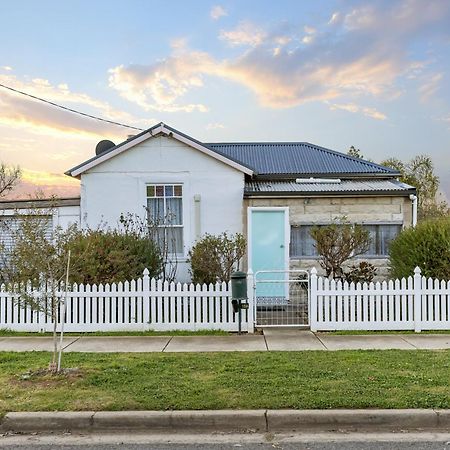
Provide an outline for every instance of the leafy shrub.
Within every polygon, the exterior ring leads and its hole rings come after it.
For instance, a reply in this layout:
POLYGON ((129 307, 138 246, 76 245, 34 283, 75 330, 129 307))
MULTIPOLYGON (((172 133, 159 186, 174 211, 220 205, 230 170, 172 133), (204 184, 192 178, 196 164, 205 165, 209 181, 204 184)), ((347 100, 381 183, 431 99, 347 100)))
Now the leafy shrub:
POLYGON ((345 280, 351 283, 351 282, 358 283, 358 282, 363 283, 365 282, 370 283, 373 279, 377 271, 373 264, 366 261, 362 261, 357 265, 352 265, 349 271, 345 273, 345 280))
POLYGON ((414 228, 409 228, 402 231, 390 244, 389 252, 390 256, 390 273, 393 278, 397 278, 406 277, 412 275, 415 267, 419 266, 424 276, 448 280, 450 279, 450 216, 443 219, 421 222, 414 228))
POLYGON ((368 249, 371 241, 369 232, 360 225, 356 224, 352 224, 344 217, 335 222, 325 226, 317 226, 313 227, 310 233, 312 238, 316 241, 315 246, 320 256, 320 265, 326 272, 326 277, 338 278, 342 278, 344 274, 342 266, 344 262, 351 258, 365 253, 368 249))
POLYGON ((161 258, 159 249, 153 241, 134 232, 122 233, 116 230, 88 230, 77 232, 70 240, 68 245, 72 253, 73 268, 71 272, 71 280, 80 283, 102 283, 122 281, 140 277, 145 267, 150 271, 150 277, 157 277, 161 271, 161 258))
POLYGON ((192 248, 189 252, 189 258, 191 265, 191 272, 193 283, 214 283, 220 281, 229 281, 233 271, 239 269, 239 263, 245 253, 246 247, 246 241, 242 234, 229 235, 225 233, 218 235, 205 234, 192 248))

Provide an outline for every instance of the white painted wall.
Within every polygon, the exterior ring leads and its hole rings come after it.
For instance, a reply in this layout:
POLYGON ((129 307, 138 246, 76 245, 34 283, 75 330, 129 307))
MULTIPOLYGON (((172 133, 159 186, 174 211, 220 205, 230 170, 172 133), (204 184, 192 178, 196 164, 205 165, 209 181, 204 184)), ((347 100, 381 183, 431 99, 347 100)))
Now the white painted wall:
POLYGON ((160 136, 148 140, 93 168, 81 176, 81 215, 82 227, 94 228, 102 224, 112 227, 116 227, 121 213, 136 213, 144 218, 146 201, 146 185, 156 183, 183 183, 183 193, 184 256, 180 261, 177 278, 183 281, 188 279, 188 267, 185 256, 196 239, 195 198, 200 198, 200 235, 207 233, 217 234, 225 231, 233 233, 243 231, 242 215, 243 207, 244 174, 239 171, 180 142, 173 138, 160 136))

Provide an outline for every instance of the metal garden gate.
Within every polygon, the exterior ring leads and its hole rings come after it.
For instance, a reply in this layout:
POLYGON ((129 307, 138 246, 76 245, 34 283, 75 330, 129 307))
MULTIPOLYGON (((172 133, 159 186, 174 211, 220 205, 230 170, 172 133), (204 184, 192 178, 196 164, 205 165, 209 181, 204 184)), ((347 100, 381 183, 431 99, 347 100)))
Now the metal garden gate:
POLYGON ((253 294, 254 294, 255 322, 256 326, 271 326, 275 327, 286 326, 309 326, 309 312, 310 306, 309 283, 309 272, 305 270, 291 270, 287 271, 277 270, 262 270, 255 273, 254 277, 253 294))

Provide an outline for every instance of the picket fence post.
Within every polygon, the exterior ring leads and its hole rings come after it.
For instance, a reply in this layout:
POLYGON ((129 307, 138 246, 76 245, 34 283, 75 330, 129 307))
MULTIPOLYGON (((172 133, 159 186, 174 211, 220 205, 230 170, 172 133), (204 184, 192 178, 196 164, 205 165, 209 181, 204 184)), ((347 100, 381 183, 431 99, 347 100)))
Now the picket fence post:
POLYGON ((414 332, 421 332, 422 318, 422 278, 420 269, 417 265, 414 271, 413 283, 414 299, 414 309, 413 307, 414 315, 414 332))
POLYGON ((148 327, 150 315, 150 282, 149 271, 146 267, 143 272, 142 285, 143 316, 142 319, 142 327, 143 331, 146 331, 148 327))
POLYGON ((248 325, 248 333, 254 333, 255 322, 254 311, 254 307, 255 303, 253 286, 254 282, 254 275, 251 269, 247 272, 247 299, 249 306, 247 311, 248 325))
POLYGON ((318 281, 317 272, 317 268, 313 267, 310 274, 310 290, 309 288, 310 294, 310 328, 312 332, 316 332, 318 328, 317 321, 317 285, 318 281))

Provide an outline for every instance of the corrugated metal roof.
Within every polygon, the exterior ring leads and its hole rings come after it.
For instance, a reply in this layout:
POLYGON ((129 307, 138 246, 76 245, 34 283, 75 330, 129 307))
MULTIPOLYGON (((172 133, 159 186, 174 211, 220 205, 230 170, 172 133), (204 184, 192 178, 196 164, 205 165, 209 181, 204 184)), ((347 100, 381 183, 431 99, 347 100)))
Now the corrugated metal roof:
POLYGON ((254 171, 256 176, 280 176, 299 175, 320 176, 335 175, 362 176, 366 175, 381 176, 385 175, 389 177, 399 175, 398 171, 385 167, 329 149, 305 142, 259 142, 203 143, 161 122, 100 154, 94 156, 66 172, 67 175, 99 159, 125 145, 131 143, 147 133, 152 134, 154 130, 161 126, 198 144, 208 148, 233 161, 254 171))
POLYGON ((22 199, 0 200, 0 210, 22 209, 45 208, 49 208, 67 206, 80 206, 81 197, 72 197, 70 198, 42 199, 36 199, 32 200, 28 199, 22 199))
POLYGON ((364 192, 369 193, 400 193, 407 194, 416 190, 411 186, 396 180, 343 180, 339 183, 304 183, 306 182, 298 183, 294 181, 246 181, 244 195, 259 195, 270 194, 275 195, 284 194, 289 195, 306 193, 305 194, 315 193, 317 194, 330 193, 360 193, 364 192))
POLYGON ((394 175, 398 172, 386 167, 312 144, 303 142, 255 142, 253 143, 207 143, 206 146, 251 168, 259 175, 288 175, 292 174, 303 175, 346 174, 379 174, 394 175))

